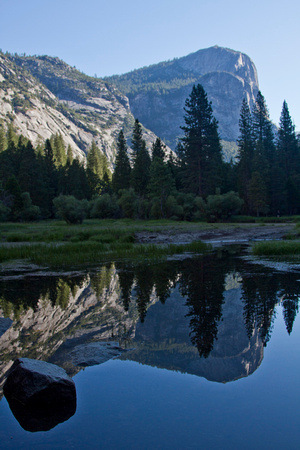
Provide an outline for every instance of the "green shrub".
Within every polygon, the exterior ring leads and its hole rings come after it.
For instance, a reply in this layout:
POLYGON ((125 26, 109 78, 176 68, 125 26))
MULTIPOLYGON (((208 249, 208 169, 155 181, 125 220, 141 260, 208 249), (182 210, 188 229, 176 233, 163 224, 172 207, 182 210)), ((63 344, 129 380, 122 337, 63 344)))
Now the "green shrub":
POLYGON ((128 189, 124 189, 120 191, 121 193, 120 199, 118 201, 118 205, 120 206, 122 214, 124 217, 132 219, 136 217, 137 213, 137 206, 138 198, 136 194, 132 188, 128 189))
POLYGON ((151 202, 150 213, 150 219, 160 219, 163 217, 161 209, 161 204, 159 199, 158 198, 154 198, 151 202))
POLYGON ((240 211, 243 204, 243 201, 236 192, 231 191, 225 194, 221 194, 211 195, 207 197, 206 206, 206 213, 207 219, 213 221, 224 220, 228 220, 232 215, 236 214, 240 211))
POLYGON ((173 195, 169 195, 166 201, 166 210, 167 218, 169 218, 173 220, 182 220, 184 216, 184 210, 182 206, 178 204, 177 200, 176 199, 173 195))
POLYGON ((22 210, 20 212, 20 219, 23 221, 29 221, 29 222, 38 220, 41 216, 41 212, 39 207, 32 204, 32 201, 29 193, 24 191, 21 195, 22 200, 23 204, 22 210))
POLYGON ((8 207, 4 205, 2 201, 0 201, 0 222, 2 222, 7 221, 11 211, 8 207))
POLYGON ((92 204, 91 213, 90 211, 91 218, 97 218, 101 219, 110 218, 117 218, 119 215, 119 207, 114 197, 107 193, 106 193, 102 195, 93 200, 92 204))
POLYGON ((87 200, 78 200, 73 196, 61 195, 58 197, 54 198, 53 202, 54 206, 57 216, 63 219, 69 224, 81 224, 86 217, 89 205, 87 200))

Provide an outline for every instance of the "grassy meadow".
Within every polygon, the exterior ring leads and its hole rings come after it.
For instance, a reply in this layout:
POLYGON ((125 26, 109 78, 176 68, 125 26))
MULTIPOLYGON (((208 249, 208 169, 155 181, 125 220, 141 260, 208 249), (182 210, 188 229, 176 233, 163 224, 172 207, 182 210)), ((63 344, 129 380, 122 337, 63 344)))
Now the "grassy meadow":
POLYGON ((188 230, 195 230, 207 227, 211 229, 211 225, 168 221, 158 221, 108 220, 87 220, 83 225, 68 225, 62 221, 49 221, 34 223, 0 223, 1 242, 0 247, 0 263, 24 260, 30 263, 48 267, 69 266, 77 266, 85 264, 95 264, 109 259, 124 258, 139 258, 148 259, 161 258, 165 256, 187 252, 204 252, 210 247, 202 242, 195 242, 183 245, 176 244, 160 245, 135 243, 135 233, 139 231, 162 231, 171 233, 188 230))
MULTIPOLYGON (((72 267, 86 265, 93 265, 107 260, 128 258, 141 259, 156 259, 176 254, 181 254, 186 252, 201 253, 210 249, 210 246, 199 241, 188 244, 164 244, 138 243, 136 239, 136 233, 145 232, 162 233, 175 236, 179 233, 190 233, 200 231, 209 232, 230 228, 238 227, 243 223, 244 228, 267 224, 261 220, 257 220, 255 224, 247 222, 223 223, 190 222, 163 220, 136 220, 126 219, 118 220, 108 219, 104 220, 90 219, 79 225, 68 225, 63 221, 53 220, 30 223, 0 223, 0 263, 3 269, 6 263, 19 263, 20 261, 45 267, 72 267)), ((300 254, 300 223, 296 223, 293 232, 282 241, 265 241, 253 243, 252 251, 256 256, 287 255, 293 255, 300 254)))

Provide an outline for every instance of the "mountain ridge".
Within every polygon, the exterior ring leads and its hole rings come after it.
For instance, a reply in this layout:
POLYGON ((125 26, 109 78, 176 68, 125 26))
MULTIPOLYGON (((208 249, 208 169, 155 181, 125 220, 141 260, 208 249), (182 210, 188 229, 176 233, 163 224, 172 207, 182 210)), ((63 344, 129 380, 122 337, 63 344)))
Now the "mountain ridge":
POLYGON ((258 79, 255 65, 248 56, 240 52, 222 47, 215 46, 207 49, 202 49, 183 57, 141 68, 125 74, 102 78, 88 76, 56 57, 46 56, 20 56, 0 53, 0 122, 6 124, 13 123, 17 130, 36 144, 39 140, 49 138, 57 133, 61 134, 67 146, 70 145, 75 156, 82 160, 86 158, 87 152, 93 140, 107 157, 112 168, 116 152, 116 141, 119 130, 123 129, 129 147, 135 116, 141 122, 148 149, 158 136, 174 150, 182 132, 180 127, 184 124, 184 105, 194 84, 202 84, 212 104, 214 115, 219 123, 219 133, 222 140, 223 153, 226 160, 230 160, 232 153, 237 151, 238 124, 242 99, 246 97, 250 107, 253 105, 258 88, 258 79))
MULTIPOLYGON (((30 56, 4 55, 0 53, 0 122, 7 125, 12 122, 17 131, 32 140, 33 144, 37 144, 42 138, 44 140, 59 132, 62 136, 66 145, 70 145, 74 153, 79 159, 84 160, 93 141, 107 157, 112 167, 116 151, 116 141, 118 133, 122 128, 129 143, 134 123, 134 117, 130 111, 128 99, 113 86, 108 84, 101 79, 87 76, 56 57, 42 56, 30 56)), ((151 131, 143 128, 144 136, 149 148, 157 137, 151 131)))
POLYGON ((183 57, 135 70, 126 74, 103 78, 112 83, 122 92, 128 96, 131 109, 134 115, 139 117, 142 122, 150 128, 174 149, 181 132, 180 127, 184 124, 183 120, 185 100, 189 95, 194 84, 202 84, 212 104, 214 114, 219 123, 220 138, 228 142, 235 142, 238 136, 238 124, 242 99, 246 98, 250 107, 254 104, 255 98, 259 89, 257 72, 253 62, 245 53, 221 47, 215 46, 206 49, 202 49, 183 57))

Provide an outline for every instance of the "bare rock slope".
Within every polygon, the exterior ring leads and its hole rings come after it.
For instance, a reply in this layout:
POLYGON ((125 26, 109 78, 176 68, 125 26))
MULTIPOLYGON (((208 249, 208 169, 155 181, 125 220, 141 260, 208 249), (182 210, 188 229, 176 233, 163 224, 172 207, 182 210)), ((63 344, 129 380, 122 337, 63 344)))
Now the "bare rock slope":
POLYGON ((238 134, 238 125, 241 105, 243 98, 246 98, 250 107, 252 106, 258 91, 258 78, 255 66, 251 59, 246 55, 240 52, 225 48, 216 46, 200 50, 187 56, 136 70, 120 76, 111 77, 107 79, 113 83, 124 93, 128 96, 131 110, 144 124, 167 142, 174 150, 178 136, 182 134, 180 127, 183 123, 184 107, 185 101, 191 91, 193 84, 202 84, 208 95, 208 99, 212 102, 213 112, 219 123, 219 131, 222 140, 230 142, 236 141, 238 134))
MULTIPOLYGON (((116 139, 119 132, 122 128, 126 137, 130 138, 134 122, 134 118, 129 106, 127 97, 112 86, 100 79, 87 76, 67 64, 60 59, 46 56, 32 57, 4 55, 0 53, 0 122, 5 124, 12 123, 18 132, 29 138, 35 144, 52 136, 57 133, 61 133, 66 144, 71 146, 75 156, 84 159, 93 140, 106 155, 111 164, 115 160, 116 139)), ((157 137, 151 131, 144 129, 144 136, 149 148, 157 137)))

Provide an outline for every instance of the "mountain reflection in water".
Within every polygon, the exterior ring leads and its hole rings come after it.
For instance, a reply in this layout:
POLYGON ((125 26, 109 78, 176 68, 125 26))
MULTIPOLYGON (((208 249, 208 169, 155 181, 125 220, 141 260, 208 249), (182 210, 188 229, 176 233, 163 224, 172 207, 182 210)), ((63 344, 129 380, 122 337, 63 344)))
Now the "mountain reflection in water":
POLYGON ((228 250, 219 250, 210 254, 181 260, 153 263, 138 263, 118 262, 107 264, 86 274, 48 274, 28 273, 24 275, 3 275, 0 280, 0 347, 1 387, 12 362, 18 357, 27 357, 45 360, 60 365, 71 375, 75 375, 81 368, 76 362, 74 356, 80 345, 101 341, 116 341, 130 350, 122 355, 121 359, 133 360, 145 364, 193 374, 218 382, 226 382, 250 375, 258 368, 263 358, 263 350, 271 336, 276 304, 281 302, 287 333, 291 333, 298 310, 300 289, 299 274, 295 272, 281 272, 248 262, 228 250))

